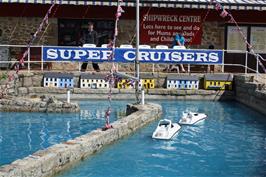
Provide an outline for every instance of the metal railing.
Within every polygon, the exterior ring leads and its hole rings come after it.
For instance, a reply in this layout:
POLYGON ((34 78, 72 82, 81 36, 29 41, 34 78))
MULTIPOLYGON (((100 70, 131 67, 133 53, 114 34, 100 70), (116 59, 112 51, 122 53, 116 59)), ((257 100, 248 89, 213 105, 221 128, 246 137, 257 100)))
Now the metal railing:
MULTIPOLYGON (((31 64, 40 64, 40 68, 42 72, 44 69, 44 64, 49 63, 69 63, 72 61, 44 61, 42 58, 42 50, 43 46, 39 45, 33 46, 29 46, 31 47, 27 49, 27 45, 0 45, 0 48, 8 48, 9 55, 8 58, 2 58, 0 52, 0 65, 3 64, 7 64, 9 68, 16 63, 17 63, 21 56, 25 51, 26 50, 28 50, 27 60, 23 61, 26 65, 28 71, 29 73, 32 69, 31 64), (32 56, 36 55, 35 56, 37 55, 37 60, 32 60, 32 56), (17 54, 13 55, 11 49, 15 49, 16 53, 17 54), (36 53, 36 48, 39 48, 39 52, 36 53), (35 48, 35 54, 31 54, 34 50, 35 48)), ((261 55, 257 54, 254 55, 253 53, 247 51, 237 50, 223 50, 224 55, 226 53, 224 52, 231 53, 240 53, 245 54, 245 63, 244 65, 239 63, 225 63, 223 57, 223 64, 221 64, 222 70, 223 73, 224 71, 224 66, 234 66, 244 68, 244 73, 247 74, 249 70, 250 71, 256 73, 256 77, 260 77, 259 68, 259 60, 264 61, 266 61, 261 55), (254 69, 249 67, 248 64, 249 63, 248 59, 249 55, 253 55, 255 60, 256 60, 256 68, 254 69)), ((188 68, 189 74, 190 72, 190 64, 188 68)), ((80 65, 79 63, 78 69, 80 72, 80 65)), ((154 72, 154 63, 152 71, 154 72)), ((64 47, 65 46, 60 46, 60 47, 64 47)))

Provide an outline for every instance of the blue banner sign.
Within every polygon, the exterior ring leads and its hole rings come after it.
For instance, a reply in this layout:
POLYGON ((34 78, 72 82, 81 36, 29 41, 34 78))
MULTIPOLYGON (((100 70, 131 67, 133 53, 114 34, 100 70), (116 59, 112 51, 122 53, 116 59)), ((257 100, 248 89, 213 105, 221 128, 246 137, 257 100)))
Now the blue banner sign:
MULTIPOLYGON (((143 63, 170 63, 174 64, 174 63, 197 64, 223 64, 223 50, 210 50, 188 49, 181 49, 183 50, 175 49, 140 49, 139 56, 139 61, 143 63)), ((112 52, 110 49, 104 48, 87 48, 79 47, 81 48, 75 47, 43 47, 42 58, 45 61, 70 61, 85 62, 89 61, 98 62, 110 62, 109 58, 112 52)), ((114 57, 113 62, 123 62, 121 63, 130 62, 134 62, 135 58, 135 49, 121 48, 116 48, 114 53, 114 57)))

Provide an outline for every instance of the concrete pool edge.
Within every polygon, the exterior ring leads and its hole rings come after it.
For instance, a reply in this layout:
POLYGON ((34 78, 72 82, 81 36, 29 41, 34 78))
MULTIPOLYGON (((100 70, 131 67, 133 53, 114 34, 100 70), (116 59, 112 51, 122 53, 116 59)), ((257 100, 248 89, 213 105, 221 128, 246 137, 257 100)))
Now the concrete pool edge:
POLYGON ((98 129, 69 141, 54 145, 46 149, 37 151, 37 152, 22 159, 17 160, 10 164, 0 167, 0 177, 30 176, 51 176, 70 167, 74 164, 94 153, 98 151, 103 147, 123 137, 132 133, 136 130, 147 124, 152 121, 159 118, 162 114, 162 107, 159 105, 150 103, 143 105, 128 105, 127 110, 130 112, 134 111, 129 115, 112 123, 113 128, 106 131, 102 131, 101 129, 98 129))

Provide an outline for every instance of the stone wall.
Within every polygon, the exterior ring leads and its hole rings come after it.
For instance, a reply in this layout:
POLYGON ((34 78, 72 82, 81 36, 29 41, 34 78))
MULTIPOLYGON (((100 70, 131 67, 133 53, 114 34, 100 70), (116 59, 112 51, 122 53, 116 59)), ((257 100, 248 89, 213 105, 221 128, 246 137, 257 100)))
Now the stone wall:
POLYGON ((60 144, 54 145, 44 150, 40 150, 33 154, 23 159, 17 160, 10 164, 0 167, 0 177, 14 177, 21 176, 34 177, 39 176, 37 177, 51 176, 70 167, 74 164, 83 159, 95 153, 100 150, 105 146, 123 137, 128 135, 138 129, 161 116, 162 112, 161 106, 154 104, 149 104, 145 105, 140 105, 136 106, 132 105, 127 109, 131 109, 135 112, 113 123, 112 124, 113 128, 105 131, 98 129, 84 135, 60 144))
POLYGON ((65 101, 59 101, 54 98, 55 97, 47 96, 40 96, 42 97, 26 98, 18 97, 4 98, 0 99, 0 111, 15 112, 55 112, 59 113, 64 112, 79 112, 80 110, 78 103, 69 103, 65 101))
MULTIPOLYGON (((34 34, 38 28, 43 18, 33 17, 0 17, 0 31, 1 29, 2 33, 0 36, 1 45, 2 44, 25 45, 27 44, 27 43, 31 38, 31 34, 34 34)), ((57 45, 58 43, 58 36, 57 19, 55 18, 49 18, 49 25, 45 32, 40 34, 37 38, 33 44, 36 45, 57 45)))
MULTIPOLYGON (((145 97, 148 99, 178 99, 185 100, 183 99, 193 100, 230 100, 234 98, 234 92, 230 91, 199 90, 184 90, 164 89, 165 85, 165 80, 168 74, 162 73, 154 73, 156 89, 145 90, 145 97)), ((68 89, 66 88, 42 87, 43 77, 43 73, 39 72, 35 72, 31 73, 24 72, 19 74, 18 79, 12 84, 8 90, 9 95, 27 97, 41 96, 44 95, 49 96, 53 96, 58 99, 63 100, 67 100, 67 93, 68 89)), ((79 88, 79 80, 80 72, 72 72, 74 75, 74 87, 71 91, 71 99, 76 99, 80 100, 89 99, 106 99, 109 92, 108 89, 84 89, 79 88)), ((112 88, 112 95, 113 99, 135 99, 135 89, 122 89, 112 88)), ((196 75, 199 77, 203 77, 203 73, 202 75, 196 75)), ((4 87, 5 85, 1 86, 4 87)))
POLYGON ((247 105, 247 106, 252 108, 259 112, 264 113, 262 114, 266 115, 266 83, 258 83, 254 82, 254 77, 240 76, 235 76, 235 90, 236 96, 235 94, 235 99, 243 104, 247 105))

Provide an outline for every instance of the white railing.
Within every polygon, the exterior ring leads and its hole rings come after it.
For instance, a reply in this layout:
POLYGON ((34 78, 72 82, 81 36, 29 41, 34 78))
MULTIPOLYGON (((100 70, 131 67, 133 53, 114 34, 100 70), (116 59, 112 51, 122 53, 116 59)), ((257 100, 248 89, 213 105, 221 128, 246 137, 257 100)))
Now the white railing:
MULTIPOLYGON (((224 66, 232 66, 241 67, 245 69, 245 72, 243 73, 247 74, 249 70, 250 71, 256 73, 256 74, 258 78, 260 74, 259 71, 259 60, 264 61, 266 61, 262 56, 258 54, 254 54, 250 52, 246 51, 236 50, 223 50, 223 52, 232 53, 245 53, 245 64, 225 64, 223 58, 223 64, 221 64, 222 70, 223 73, 224 71, 224 66), (248 61, 249 55, 253 55, 255 60, 256 60, 256 69, 255 69, 248 67, 248 61)), ((71 61, 43 61, 42 56, 42 50, 43 46, 39 45, 35 45, 37 46, 30 46, 30 48, 28 48, 28 55, 25 61, 23 62, 27 65, 27 69, 29 73, 32 70, 31 65, 31 64, 36 63, 40 63, 41 67, 40 65, 42 72, 44 69, 44 63, 68 63, 71 61), (34 61, 31 60, 32 52, 31 54, 33 48, 40 48, 40 53, 37 52, 37 54, 40 58, 40 60, 34 61)), ((7 64, 12 66, 13 65, 17 62, 18 62, 20 56, 18 56, 11 58, 11 56, 8 57, 10 58, 2 59, 0 57, 0 64, 7 64)), ((3 47, 11 49, 14 48, 20 48, 20 51, 21 50, 19 54, 22 55, 25 50, 27 50, 27 45, 0 45, 0 48, 3 47), (22 47, 23 49, 22 51, 21 49, 22 47)), ((74 48, 78 48, 80 47, 74 46, 72 47, 74 48)), ((62 47, 71 47, 69 46, 59 46, 62 47)), ((205 50, 207 49, 203 49, 201 50, 205 50)), ((201 49, 196 49, 199 50, 201 49)), ((154 72, 154 67, 153 70, 154 72)))

